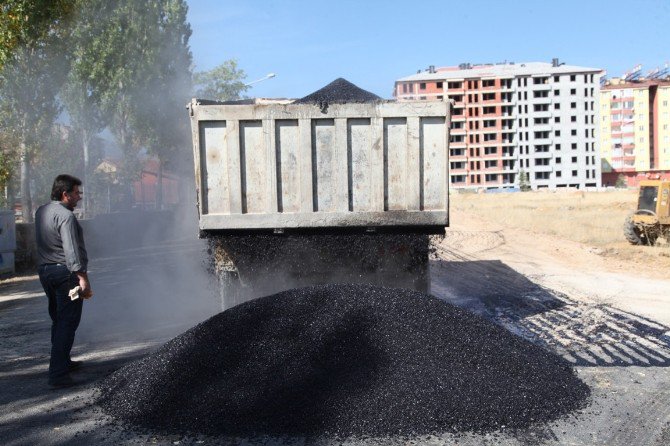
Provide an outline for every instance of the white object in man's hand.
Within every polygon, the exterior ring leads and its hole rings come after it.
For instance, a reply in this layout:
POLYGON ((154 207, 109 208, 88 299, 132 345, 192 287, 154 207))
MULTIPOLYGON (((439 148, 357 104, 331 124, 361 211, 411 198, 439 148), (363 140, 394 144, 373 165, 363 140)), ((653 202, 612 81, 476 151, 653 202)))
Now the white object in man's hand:
POLYGON ((79 292, 80 294, 81 287, 79 286, 75 286, 74 288, 70 290, 68 294, 69 294, 70 299, 73 301, 79 298, 80 296, 79 292))

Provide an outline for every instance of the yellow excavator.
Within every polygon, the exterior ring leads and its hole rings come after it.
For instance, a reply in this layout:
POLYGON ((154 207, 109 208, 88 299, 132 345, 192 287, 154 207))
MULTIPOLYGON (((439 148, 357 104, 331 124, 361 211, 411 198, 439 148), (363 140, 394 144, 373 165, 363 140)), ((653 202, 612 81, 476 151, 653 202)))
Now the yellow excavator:
POLYGON ((652 179, 647 179, 640 182, 637 210, 628 217, 624 225, 624 235, 629 242, 634 245, 646 245, 653 246, 656 242, 658 238, 664 238, 666 242, 670 242, 668 238, 670 235, 670 180, 652 179))

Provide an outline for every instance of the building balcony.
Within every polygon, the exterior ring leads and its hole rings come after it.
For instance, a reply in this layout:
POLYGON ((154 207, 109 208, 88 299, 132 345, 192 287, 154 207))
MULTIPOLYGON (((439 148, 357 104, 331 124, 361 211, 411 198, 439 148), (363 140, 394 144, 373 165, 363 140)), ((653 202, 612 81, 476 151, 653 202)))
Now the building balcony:
POLYGON ((529 85, 529 89, 532 91, 547 91, 552 89, 552 84, 550 83, 543 83, 541 84, 533 84, 529 85))
POLYGON ((540 118, 549 118, 553 117, 552 112, 551 110, 545 111, 534 111, 530 108, 528 115, 533 117, 540 118))
POLYGON ((550 131, 550 133, 553 129, 553 125, 551 124, 532 124, 532 127, 531 127, 533 131, 550 131))

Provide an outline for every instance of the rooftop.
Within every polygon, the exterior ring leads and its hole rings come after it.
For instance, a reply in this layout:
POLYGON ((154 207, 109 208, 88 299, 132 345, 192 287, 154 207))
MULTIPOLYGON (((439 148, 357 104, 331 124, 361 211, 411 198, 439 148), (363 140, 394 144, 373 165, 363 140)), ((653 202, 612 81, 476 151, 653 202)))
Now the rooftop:
POLYGON ((650 79, 642 78, 631 81, 626 81, 620 78, 613 78, 608 80, 601 88, 601 90, 615 90, 641 88, 647 88, 650 86, 661 86, 666 87, 670 86, 670 77, 662 79, 650 79))
POLYGON ((478 78, 512 78, 518 76, 533 76, 578 73, 604 73, 603 69, 553 63, 537 62, 526 62, 522 63, 506 62, 505 63, 472 65, 468 64, 462 64, 456 67, 440 67, 433 70, 428 70, 409 76, 398 79, 399 82, 406 81, 437 80, 456 80, 478 78))

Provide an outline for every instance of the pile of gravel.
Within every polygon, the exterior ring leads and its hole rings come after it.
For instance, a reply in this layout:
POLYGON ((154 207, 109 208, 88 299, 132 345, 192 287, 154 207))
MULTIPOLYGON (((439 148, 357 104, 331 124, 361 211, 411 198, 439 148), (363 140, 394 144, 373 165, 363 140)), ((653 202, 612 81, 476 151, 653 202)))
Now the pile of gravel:
POLYGON ((160 432, 245 436, 268 435, 328 435, 342 438, 353 436, 418 435, 465 431, 487 432, 507 428, 524 428, 532 424, 550 421, 584 406, 590 389, 576 377, 568 362, 514 335, 488 321, 431 296, 409 290, 357 285, 326 285, 291 290, 242 304, 219 314, 166 343, 158 351, 115 372, 100 384, 100 405, 110 415, 128 423, 160 432))
POLYGON ((321 107, 328 104, 355 103, 367 103, 381 101, 380 97, 359 87, 343 78, 339 78, 324 87, 294 102, 298 104, 317 104, 321 107))

